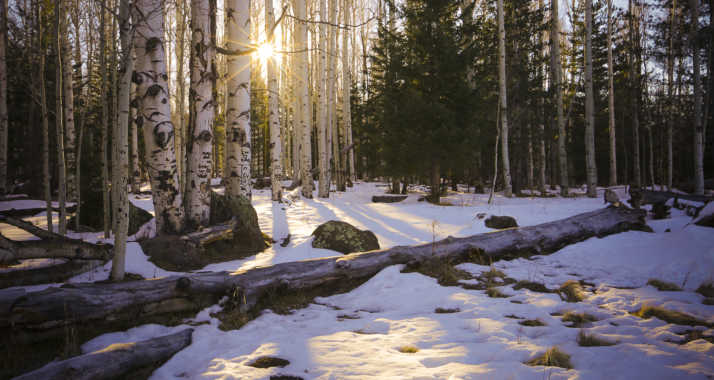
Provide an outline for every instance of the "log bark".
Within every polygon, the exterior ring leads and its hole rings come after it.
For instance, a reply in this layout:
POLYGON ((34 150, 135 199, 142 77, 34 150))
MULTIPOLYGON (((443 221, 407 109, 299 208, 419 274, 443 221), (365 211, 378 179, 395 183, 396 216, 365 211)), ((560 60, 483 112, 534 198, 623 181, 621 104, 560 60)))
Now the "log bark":
POLYGON ((68 260, 55 264, 27 269, 22 269, 0 272, 0 289, 3 289, 12 287, 64 282, 71 278, 80 274, 88 272, 106 263, 107 259, 97 260, 88 260, 80 259, 78 260, 68 260))
POLYGON ((158 363, 162 363, 171 358, 176 353, 191 344, 193 329, 189 328, 173 334, 168 335, 137 342, 113 344, 103 349, 58 362, 54 362, 39 369, 18 377, 14 380, 45 379, 62 379, 87 380, 114 379, 124 376, 144 367, 156 368, 158 363))
POLYGON ((593 237, 601 237, 630 230, 651 231, 644 221, 645 212, 626 208, 608 207, 568 218, 538 225, 500 231, 460 238, 449 237, 440 241, 414 246, 399 246, 386 249, 281 264, 232 272, 203 272, 152 280, 102 284, 78 284, 21 295, 0 293, 0 304, 13 305, 0 311, 0 334, 22 334, 25 342, 35 342, 46 338, 51 330, 59 330, 59 335, 66 326, 91 324, 95 330, 109 329, 119 323, 123 326, 135 326, 161 314, 192 313, 217 302, 221 297, 228 295, 240 300, 241 308, 247 310, 253 308, 265 293, 278 288, 300 291, 341 281, 370 277, 389 265, 404 264, 413 265, 431 259, 447 260, 453 263, 489 259, 507 259, 552 253, 567 245, 593 237))
POLYGON ((112 245, 96 244, 89 243, 78 239, 71 239, 63 236, 37 227, 28 222, 16 219, 10 217, 0 216, 0 222, 9 224, 31 233, 42 240, 14 241, 6 238, 0 234, 0 262, 10 262, 22 259, 49 258, 59 258, 93 260, 108 260, 112 254, 112 245))

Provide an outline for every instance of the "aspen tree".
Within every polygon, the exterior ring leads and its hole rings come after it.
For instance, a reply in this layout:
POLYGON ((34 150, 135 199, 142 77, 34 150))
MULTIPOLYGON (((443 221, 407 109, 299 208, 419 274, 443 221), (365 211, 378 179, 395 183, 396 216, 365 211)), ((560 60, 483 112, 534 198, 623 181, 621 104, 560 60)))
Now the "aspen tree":
MULTIPOLYGON (((267 62, 268 107, 268 120, 270 132, 271 182, 271 199, 274 201, 280 201, 282 187, 280 182, 282 170, 282 146, 281 127, 279 118, 280 114, 278 104, 279 97, 278 76, 276 72, 277 64, 274 57, 268 57, 267 62)), ((274 36, 275 20, 272 0, 266 0, 265 11, 266 39, 268 44, 274 48, 276 44, 274 36)))
POLYGON ((505 46, 506 40, 504 22, 504 17, 503 0, 498 0, 497 4, 499 40, 499 100, 501 112, 501 142, 502 162, 504 181, 504 196, 511 197, 512 193, 508 144, 507 92, 506 85, 506 80, 505 57, 506 53, 505 46))
POLYGON ((146 152, 146 159, 150 179, 158 234, 181 233, 184 227, 184 211, 182 201, 182 194, 179 187, 174 142, 174 127, 171 120, 168 85, 168 78, 165 59, 164 20, 163 16, 164 4, 162 0, 137 0, 131 17, 135 20, 135 49, 137 58, 134 79, 137 84, 137 93, 140 100, 139 115, 137 119, 143 130, 146 152))
POLYGON ((597 196, 597 170, 595 158, 594 116, 593 82, 592 73, 592 0, 585 0, 586 35, 585 44, 585 138, 586 160, 587 196, 593 198, 597 196))
POLYGON ((191 67, 189 99, 190 114, 188 130, 186 189, 185 197, 187 222, 193 227, 209 225, 210 215, 210 186, 213 152, 213 122, 215 118, 215 101, 213 97, 213 88, 215 72, 215 48, 212 44, 211 31, 211 14, 215 15, 215 0, 191 0, 191 22, 192 36, 191 67))

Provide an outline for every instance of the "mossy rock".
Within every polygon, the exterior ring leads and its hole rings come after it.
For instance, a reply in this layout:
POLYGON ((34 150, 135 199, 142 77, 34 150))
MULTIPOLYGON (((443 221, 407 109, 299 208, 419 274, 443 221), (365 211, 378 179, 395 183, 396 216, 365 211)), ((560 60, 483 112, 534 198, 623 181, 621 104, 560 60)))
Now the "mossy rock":
POLYGON ((373 232, 366 230, 362 231, 353 226, 348 223, 340 221, 329 221, 317 227, 317 228, 312 234, 314 237, 311 247, 328 249, 337 251, 346 254, 357 252, 376 250, 380 248, 377 238, 373 232))
POLYGON ((178 235, 161 235, 141 242, 142 250, 149 256, 151 261, 163 269, 173 271, 185 271, 201 269, 209 264, 241 259, 262 251, 269 246, 271 239, 262 233, 259 226, 257 214, 247 197, 234 197, 221 195, 213 192, 211 198, 211 212, 210 221, 212 225, 231 223, 232 232, 223 239, 219 239, 203 245, 197 246, 178 235))

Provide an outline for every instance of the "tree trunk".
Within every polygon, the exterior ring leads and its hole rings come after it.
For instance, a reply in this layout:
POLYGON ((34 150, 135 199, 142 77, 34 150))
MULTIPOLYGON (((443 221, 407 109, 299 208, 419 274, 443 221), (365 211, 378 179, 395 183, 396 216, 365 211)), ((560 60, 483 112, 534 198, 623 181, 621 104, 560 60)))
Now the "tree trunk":
POLYGON ((633 132, 633 163, 634 185, 639 188, 642 186, 641 176, 640 155, 639 128, 639 116, 640 80, 639 74, 640 72, 638 56, 639 56, 639 14, 638 7, 632 4, 633 0, 630 0, 628 4, 630 21, 629 25, 630 41, 630 74, 632 126, 633 132))
MULTIPOLYGON (((351 31, 344 31, 343 40, 343 58, 342 62, 343 68, 343 117, 345 124, 345 145, 349 147, 353 146, 351 114, 351 94, 352 80, 351 71, 354 66, 353 60, 355 55, 353 50, 351 56, 348 52, 348 48, 350 44, 350 35, 354 33, 354 29, 351 31)), ((354 162, 354 149, 350 149, 346 152, 345 163, 345 167, 349 172, 345 174, 349 181, 348 186, 352 186, 356 180, 354 162)), ((344 0, 343 24, 347 25, 351 22, 349 16, 354 14, 353 5, 350 0, 344 0)), ((354 48, 354 37, 352 43, 354 48)))
POLYGON ((560 43, 559 39, 560 33, 560 29, 558 11, 558 0, 551 0, 551 31, 550 35, 551 61, 551 73, 552 83, 551 88, 555 96, 555 102, 557 117, 558 134, 557 138, 558 152, 557 156, 560 175, 561 196, 568 196, 568 169, 566 145, 566 138, 565 121, 563 113, 562 84, 562 73, 560 55, 560 43))
POLYGON ((8 5, 7 0, 0 0, 0 195, 5 195, 8 191, 7 163, 8 153, 8 121, 7 98, 7 75, 6 52, 7 33, 8 31, 7 25, 8 5))
POLYGON ((312 113, 309 104, 308 77, 309 70, 308 65, 308 50, 307 40, 308 34, 306 18, 307 18, 307 7, 306 0, 297 0, 296 12, 297 36, 297 42, 296 50, 299 51, 297 66, 298 92, 297 97, 300 104, 300 132, 298 146, 300 161, 300 167, 302 187, 302 196, 311 200, 313 196, 312 161, 311 141, 312 121, 312 113))
POLYGON ((609 151, 609 185, 614 187, 617 183, 617 170, 616 147, 616 133, 614 101, 614 74, 612 44, 612 0, 607 0, 607 36, 608 72, 608 95, 609 151))
MULTIPOLYGON (((282 195, 281 177, 282 171, 282 146, 281 127, 279 119, 280 114, 278 105, 279 95, 277 67, 276 57, 268 57, 267 62, 268 107, 268 122, 270 130, 271 190, 271 199, 274 201, 281 201, 282 195)), ((266 29, 267 42, 273 47, 275 46, 275 40, 273 32, 275 20, 272 1, 267 1, 265 5, 266 29)))
POLYGON ((505 45, 506 41, 504 21, 504 17, 503 0, 498 0, 497 6, 498 18, 499 42, 499 96, 501 119, 501 150, 503 163, 502 164, 504 180, 504 196, 508 197, 512 197, 512 190, 510 168, 508 142, 508 122, 506 73, 505 62, 506 50, 505 45))
POLYGON ((593 81, 592 74, 593 67, 592 56, 592 0, 585 0, 586 33, 585 46, 585 137, 586 159, 587 195, 592 198, 597 197, 597 170, 595 158, 594 113, 593 81))
MULTIPOLYGON (((48 231, 53 231, 52 214, 53 209, 51 196, 49 158, 49 119, 47 102, 45 78, 45 57, 46 47, 44 42, 44 38, 40 37, 39 67, 39 80, 38 85, 40 89, 40 97, 42 117, 42 135, 43 143, 42 147, 43 165, 43 180, 44 196, 46 204, 46 218, 48 231)), ((37 11, 38 36, 43 36, 43 27, 44 21, 42 16, 44 8, 38 6, 37 11)))
MULTIPOLYGON (((223 181, 226 187, 226 195, 251 197, 251 147, 250 114, 250 56, 244 56, 227 56, 227 67, 230 74, 227 85, 226 122, 227 127, 226 134, 224 172, 223 181)), ((226 43, 227 49, 238 50, 250 45, 250 0, 227 0, 225 4, 226 8, 225 29, 226 43)))
POLYGON ((177 119, 178 123, 176 137, 177 170, 179 178, 179 187, 182 191, 186 192, 186 175, 187 171, 186 152, 186 137, 187 135, 185 119, 186 87, 186 83, 184 66, 186 47, 185 40, 187 19, 186 0, 181 0, 176 2, 176 50, 178 98, 176 102, 178 107, 177 114, 177 119))
POLYGON ((14 342, 13 347, 0 347, 6 350, 41 344, 63 336, 65 331, 73 326, 92 326, 91 331, 82 331, 85 339, 111 329, 119 322, 125 328, 145 323, 162 315, 189 315, 217 302, 226 295, 243 311, 260 310, 259 301, 279 289, 296 293, 322 286, 328 286, 353 280, 368 278, 390 265, 405 264, 416 266, 430 260, 438 260, 454 264, 467 261, 482 263, 494 260, 550 254, 566 246, 593 237, 600 237, 631 230, 651 231, 644 221, 645 211, 624 208, 608 207, 540 225, 503 230, 461 238, 449 238, 416 246, 399 246, 387 249, 280 264, 235 272, 207 272, 168 277, 147 281, 137 281, 107 284, 75 284, 70 287, 52 288, 39 292, 27 293, 23 291, 0 293, 0 333, 14 342))
POLYGON ((190 112, 188 129, 186 193, 185 197, 187 225, 192 229, 202 225, 207 227, 210 215, 210 184, 213 154, 213 123, 215 116, 215 102, 213 98, 213 88, 215 72, 215 49, 212 45, 210 15, 215 14, 215 0, 191 0, 191 27, 192 31, 191 54, 191 86, 189 92, 189 102, 190 112))
POLYGON ((704 138, 701 113, 702 105, 700 63, 700 56, 698 39, 699 19, 699 0, 689 0, 691 20, 690 23, 690 42, 692 50, 694 99, 693 119, 694 133, 694 174, 695 186, 694 190, 695 194, 704 194, 703 148, 704 138))
MULTIPOLYGON (((69 40, 69 32, 67 16, 67 9, 63 8, 61 15, 62 32, 61 37, 63 53, 63 76, 62 80, 63 86, 63 109, 65 136, 66 184, 66 194, 67 200, 76 202, 79 183, 78 185, 76 175, 76 168, 77 164, 76 155, 76 131, 74 117, 73 71, 72 66, 71 55, 72 47, 69 40)), ((81 65, 81 62, 76 63, 81 65)))
POLYGON ((168 234, 181 232, 184 227, 184 216, 181 192, 179 188, 174 141, 174 128, 171 118, 167 75, 165 61, 164 20, 163 16, 164 4, 162 0, 138 0, 134 9, 133 19, 137 20, 135 27, 135 42, 137 59, 134 79, 137 83, 137 92, 141 103, 139 119, 143 129, 147 158, 147 164, 151 185, 158 234, 168 234))
POLYGON ((323 198, 329 197, 330 182, 329 181, 328 151, 327 138, 327 110, 328 102, 326 96, 326 84, 325 71, 329 71, 326 65, 327 37, 327 21, 326 0, 319 0, 319 9, 320 19, 323 23, 319 25, 320 36, 319 47, 319 61, 317 73, 318 112, 317 115, 318 152, 319 179, 318 180, 318 197, 323 198))
MULTIPOLYGON (((107 156, 107 148, 109 139, 108 114, 108 103, 106 100, 101 102, 102 106, 101 116, 102 120, 101 133, 101 146, 100 151, 102 167, 102 188, 103 222, 104 238, 108 239, 110 236, 111 223, 110 214, 109 183, 109 164, 107 156)), ((106 0, 102 0, 100 23, 101 34, 100 43, 101 91, 100 93, 101 99, 107 99, 108 95, 106 54, 107 56, 106 40, 108 39, 106 25, 106 0)))
POLYGON ((114 255, 112 265, 111 280, 120 281, 124 278, 125 268, 126 242, 129 223, 128 176, 129 163, 128 156, 129 151, 128 140, 130 109, 131 78, 134 71, 134 61, 132 57, 133 37, 132 32, 133 28, 130 18, 130 0, 120 0, 119 9, 119 28, 121 48, 119 59, 119 73, 120 79, 118 87, 116 118, 113 135, 112 184, 112 199, 113 207, 112 212, 114 237, 114 255))
POLYGON ((46 379, 54 379, 93 380, 125 378, 134 371, 146 367, 156 368, 169 359, 176 353, 191 344, 193 329, 188 328, 179 332, 138 342, 112 344, 107 347, 97 351, 77 356, 66 360, 54 362, 39 369, 15 378, 17 380, 46 379))
MULTIPOLYGON (((141 170, 139 164, 139 155, 138 130, 136 120, 138 113, 138 101, 136 89, 136 84, 132 83, 131 85, 130 106, 130 117, 129 122, 131 133, 131 155, 130 159, 131 163, 131 176, 132 180, 131 185, 132 193, 139 194, 141 185, 141 170)), ((135 57, 131 58, 135 61, 135 57)))
POLYGON ((63 103, 62 92, 63 63, 64 55, 62 47, 62 15, 64 14, 62 0, 55 0, 55 26, 56 74, 55 78, 56 84, 56 110, 55 114, 56 130, 57 160, 58 182, 58 201, 60 209, 58 227, 58 232, 62 235, 66 234, 67 217, 65 208, 66 194, 66 174, 64 142, 63 103))

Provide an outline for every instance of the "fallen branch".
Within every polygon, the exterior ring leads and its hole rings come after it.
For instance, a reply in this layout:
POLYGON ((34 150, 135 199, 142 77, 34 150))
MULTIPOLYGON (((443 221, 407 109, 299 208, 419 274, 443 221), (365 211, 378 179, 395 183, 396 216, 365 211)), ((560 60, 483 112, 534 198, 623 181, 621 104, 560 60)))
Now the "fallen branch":
POLYGON ((79 239, 71 239, 35 226, 31 223, 7 216, 0 216, 0 223, 9 224, 26 231, 42 239, 40 240, 16 241, 7 238, 0 234, 0 263, 24 259, 47 258, 59 258, 93 260, 107 260, 111 258, 111 245, 105 244, 92 244, 79 239))
POLYGON ((122 377, 144 367, 156 368, 161 364, 169 359, 176 353, 191 344, 191 337, 193 329, 188 328, 177 333, 137 342, 125 343, 117 343, 100 350, 71 358, 66 360, 51 363, 39 369, 18 377, 14 380, 47 379, 97 380, 106 379, 114 379, 122 377))
POLYGON ((52 288, 39 292, 20 295, 13 293, 0 293, 0 305, 13 305, 0 311, 0 334, 16 337, 15 344, 31 344, 59 336, 69 326, 92 326, 94 333, 139 325, 163 316, 191 315, 227 296, 234 300, 243 311, 254 310, 263 296, 279 289, 296 292, 353 280, 368 278, 388 266, 399 264, 415 265, 428 260, 438 259, 453 263, 505 259, 552 253, 565 246, 593 237, 601 237, 630 230, 651 231, 644 221, 645 211, 625 208, 608 207, 568 218, 538 225, 504 230, 462 238, 449 237, 440 241, 416 246, 398 246, 387 249, 293 262, 232 272, 204 272, 153 280, 103 284, 74 284, 70 287, 52 288))

